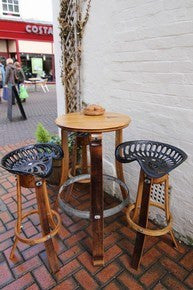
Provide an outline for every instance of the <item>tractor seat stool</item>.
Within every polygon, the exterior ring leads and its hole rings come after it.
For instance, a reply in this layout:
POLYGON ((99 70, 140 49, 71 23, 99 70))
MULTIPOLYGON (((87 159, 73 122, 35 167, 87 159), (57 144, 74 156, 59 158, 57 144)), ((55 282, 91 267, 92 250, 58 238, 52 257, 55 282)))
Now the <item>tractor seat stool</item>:
POLYGON ((136 202, 128 207, 126 214, 128 222, 131 228, 138 232, 137 233, 133 255, 132 260, 132 266, 135 270, 139 266, 142 255, 146 235, 155 236, 160 236, 169 232, 171 236, 174 246, 178 248, 172 229, 172 218, 169 207, 169 177, 168 173, 185 161, 187 157, 186 153, 179 149, 171 145, 154 141, 140 140, 125 142, 117 146, 115 153, 117 160, 122 163, 130 163, 134 161, 137 161, 141 167, 136 202), (151 229, 147 228, 148 224, 149 206, 155 206, 165 211, 166 223, 167 225, 161 229, 151 229))
POLYGON ((61 221, 58 213, 50 208, 46 184, 46 178, 52 173, 52 159, 61 159, 63 156, 63 152, 59 145, 51 144, 35 144, 17 149, 4 156, 1 161, 1 166, 6 170, 16 175, 17 191, 17 222, 15 228, 15 240, 10 255, 10 259, 14 259, 14 254, 16 247, 18 241, 31 245, 33 245, 44 242, 49 263, 52 272, 54 273, 59 270, 59 266, 56 254, 54 248, 52 238, 54 236, 58 233, 61 221), (40 221, 42 232, 42 238, 26 238, 21 234, 22 224, 22 220, 33 214, 39 214, 40 221), (22 200, 21 187, 28 188, 35 188, 38 209, 32 210, 22 215, 22 200))

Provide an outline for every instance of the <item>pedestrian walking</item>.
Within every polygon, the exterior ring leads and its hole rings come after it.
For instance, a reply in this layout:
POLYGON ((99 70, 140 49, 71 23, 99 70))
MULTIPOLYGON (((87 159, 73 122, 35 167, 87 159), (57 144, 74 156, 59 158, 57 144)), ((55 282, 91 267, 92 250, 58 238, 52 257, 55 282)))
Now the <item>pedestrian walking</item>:
POLYGON ((19 86, 22 84, 24 84, 25 78, 25 76, 22 68, 19 62, 16 61, 14 64, 15 68, 15 80, 18 86, 18 88, 19 90, 19 86))
POLYGON ((0 103, 1 103, 3 91, 3 89, 5 82, 5 69, 1 59, 0 60, 0 103))
POLYGON ((17 103, 20 111, 24 120, 28 119, 27 118, 23 107, 21 103, 21 101, 19 97, 18 91, 16 87, 16 69, 11 58, 8 58, 6 61, 7 67, 6 65, 5 80, 5 86, 3 87, 8 87, 9 93, 8 104, 8 108, 7 115, 9 120, 12 121, 12 105, 14 105, 17 99, 17 103))
POLYGON ((9 88, 11 92, 12 104, 15 104, 15 92, 14 92, 16 88, 15 85, 16 87, 15 76, 15 67, 13 63, 13 60, 10 58, 9 57, 6 61, 6 65, 5 78, 5 87, 9 86, 7 87, 9 88))
MULTIPOLYGON (((22 86, 24 85, 25 77, 23 70, 19 62, 17 60, 14 64, 15 68, 15 81, 17 85, 19 95, 20 95, 20 91, 21 87, 22 86)), ((27 101, 25 100, 27 99, 24 99, 20 101, 24 102, 27 101)))

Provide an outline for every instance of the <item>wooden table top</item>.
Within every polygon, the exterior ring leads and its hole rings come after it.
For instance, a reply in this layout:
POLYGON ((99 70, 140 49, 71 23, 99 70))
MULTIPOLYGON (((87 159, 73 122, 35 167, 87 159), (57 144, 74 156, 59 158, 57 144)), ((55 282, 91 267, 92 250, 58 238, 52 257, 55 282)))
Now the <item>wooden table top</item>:
POLYGON ((105 112, 104 115, 98 116, 89 116, 85 115, 81 112, 77 112, 75 113, 64 114, 64 115, 58 117, 55 122, 58 127, 65 129, 68 131, 81 132, 99 133, 102 132, 109 132, 118 130, 126 127, 130 124, 131 120, 131 119, 128 115, 110 112, 105 112))

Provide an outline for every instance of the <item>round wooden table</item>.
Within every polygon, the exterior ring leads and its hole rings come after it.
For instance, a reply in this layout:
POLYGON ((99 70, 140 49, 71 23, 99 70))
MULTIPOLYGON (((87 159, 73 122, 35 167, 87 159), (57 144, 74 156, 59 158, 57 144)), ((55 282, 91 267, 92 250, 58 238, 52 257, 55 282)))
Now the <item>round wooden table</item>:
MULTIPOLYGON (((108 112, 101 116, 86 116, 81 112, 62 115, 56 119, 56 125, 61 128, 62 146, 64 153, 64 157, 62 163, 62 168, 61 185, 68 179, 69 163, 68 140, 68 132, 81 132, 90 133, 90 143, 91 165, 91 218, 93 238, 93 261, 94 265, 104 265, 104 260, 103 231, 104 227, 103 212, 104 208, 103 193, 103 183, 102 148, 102 133, 115 131, 115 147, 121 143, 122 143, 123 135, 122 129, 126 128, 130 124, 131 120, 129 116, 123 114, 108 112)), ((122 163, 115 161, 117 177, 124 182, 122 163)), ((123 196, 125 197, 126 193, 123 188, 121 188, 123 196)), ((112 147, 112 151, 116 150, 112 147)))

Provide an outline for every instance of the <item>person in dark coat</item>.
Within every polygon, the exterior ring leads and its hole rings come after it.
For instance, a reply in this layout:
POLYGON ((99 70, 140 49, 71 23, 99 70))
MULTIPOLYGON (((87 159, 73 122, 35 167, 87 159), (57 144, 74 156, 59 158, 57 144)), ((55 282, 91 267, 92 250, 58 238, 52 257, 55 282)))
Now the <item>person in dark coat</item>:
POLYGON ((15 104, 15 100, 17 100, 17 103, 20 111, 24 120, 28 119, 27 118, 23 107, 21 103, 21 101, 19 97, 18 91, 16 87, 16 78, 17 80, 16 73, 16 69, 11 58, 8 58, 6 61, 7 67, 6 65, 5 80, 5 86, 3 87, 8 87, 9 94, 8 101, 8 111, 7 115, 10 121, 12 121, 12 105, 15 104))
POLYGON ((17 85, 18 83, 18 89, 19 87, 20 84, 24 84, 25 78, 25 76, 22 68, 21 67, 20 63, 16 61, 14 64, 15 68, 15 78, 17 85))
POLYGON ((12 104, 15 104, 15 96, 13 91, 14 91, 15 88, 16 90, 15 74, 15 67, 13 63, 13 60, 10 58, 9 57, 6 61, 6 65, 5 78, 5 87, 9 86, 7 87, 11 90, 12 100, 12 104))
MULTIPOLYGON (((15 79, 18 89, 19 94, 20 92, 20 85, 23 85, 25 80, 25 76, 22 68, 19 62, 16 61, 14 64, 15 68, 15 79)), ((25 99, 23 100, 21 101, 24 102, 27 100, 25 99)))

